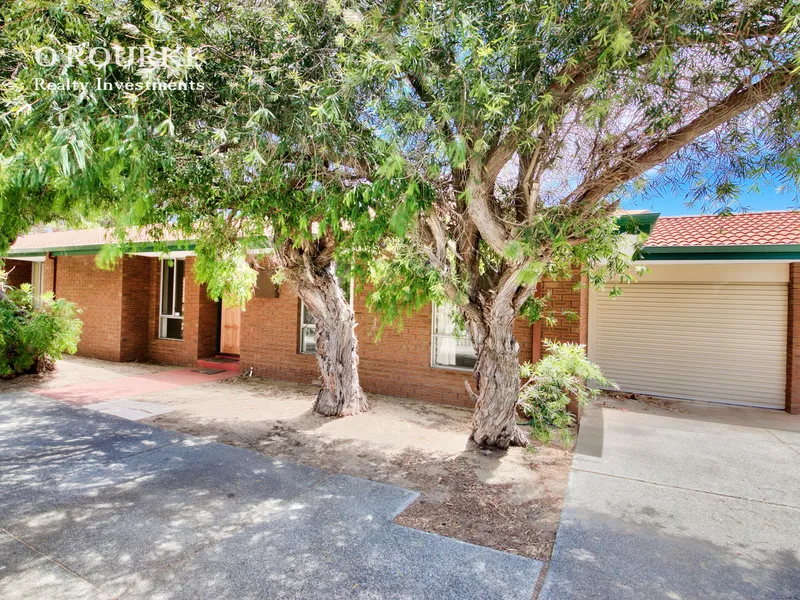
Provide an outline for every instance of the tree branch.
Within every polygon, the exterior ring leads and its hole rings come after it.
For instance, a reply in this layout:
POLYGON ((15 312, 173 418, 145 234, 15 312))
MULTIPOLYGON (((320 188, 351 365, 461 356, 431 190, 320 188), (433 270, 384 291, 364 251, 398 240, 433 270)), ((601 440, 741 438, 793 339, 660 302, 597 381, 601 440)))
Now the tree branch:
POLYGON ((566 198, 564 203, 591 204, 602 198, 624 183, 639 176, 650 169, 660 164, 688 144, 735 117, 753 108, 765 100, 782 92, 790 85, 798 80, 798 73, 793 72, 794 66, 790 61, 784 67, 765 76, 756 83, 747 88, 735 91, 717 104, 706 110, 688 124, 662 139, 640 154, 630 159, 624 160, 603 172, 595 178, 584 182, 566 198))

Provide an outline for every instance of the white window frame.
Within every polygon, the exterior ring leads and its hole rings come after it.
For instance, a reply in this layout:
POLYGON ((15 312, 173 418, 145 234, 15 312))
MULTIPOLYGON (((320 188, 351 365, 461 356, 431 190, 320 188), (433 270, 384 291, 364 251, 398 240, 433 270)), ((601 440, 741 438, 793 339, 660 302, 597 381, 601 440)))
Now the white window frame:
MULTIPOLYGON (((437 309, 437 305, 432 302, 431 309, 431 334, 430 357, 430 366, 437 369, 454 370, 465 372, 472 372, 475 367, 465 367, 454 365, 447 365, 436 363, 436 342, 440 339, 452 339, 456 341, 464 341, 463 337, 456 336, 452 334, 437 333, 436 329, 437 309)), ((465 332, 466 339, 469 340, 469 333, 465 332)), ((470 339, 470 344, 472 344, 470 339)))
MULTIPOLYGON (((304 333, 304 329, 307 331, 312 331, 315 337, 316 331, 316 327, 315 323, 304 324, 306 307, 304 303, 301 299, 300 302, 299 340, 299 353, 305 355, 317 355, 316 349, 313 351, 305 350, 303 345, 304 333)), ((350 308, 354 313, 354 280, 351 276, 349 283, 349 304, 350 308)))
MULTIPOLYGON (((163 314, 163 307, 164 267, 170 262, 177 263, 177 261, 184 261, 183 279, 185 279, 185 259, 181 258, 172 258, 168 259, 160 259, 161 266, 160 273, 159 304, 158 339, 173 341, 183 341, 183 337, 179 338, 175 338, 162 335, 162 331, 167 331, 163 324, 166 319, 184 320, 183 314, 178 315, 174 315, 174 305, 177 288, 177 277, 173 277, 173 287, 172 291, 173 297, 173 315, 167 315, 163 314)), ((186 301, 182 292, 182 301, 186 301)), ((183 280, 180 284, 183 285, 183 280)))

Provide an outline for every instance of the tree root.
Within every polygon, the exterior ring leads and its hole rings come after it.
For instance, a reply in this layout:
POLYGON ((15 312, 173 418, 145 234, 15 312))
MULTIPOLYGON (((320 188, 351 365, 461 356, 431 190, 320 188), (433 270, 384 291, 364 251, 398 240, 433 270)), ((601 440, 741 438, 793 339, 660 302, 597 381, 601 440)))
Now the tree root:
POLYGON ((330 417, 341 417, 358 415, 369 410, 370 406, 364 393, 360 391, 357 398, 350 398, 343 402, 337 402, 333 395, 326 387, 319 391, 313 406, 313 411, 321 416, 330 417))
POLYGON ((473 431, 471 438, 480 448, 496 448, 505 450, 510 447, 527 447, 531 445, 531 440, 525 431, 521 427, 514 426, 510 434, 502 433, 494 439, 489 439, 488 436, 483 436, 482 438, 476 437, 476 431, 473 431))

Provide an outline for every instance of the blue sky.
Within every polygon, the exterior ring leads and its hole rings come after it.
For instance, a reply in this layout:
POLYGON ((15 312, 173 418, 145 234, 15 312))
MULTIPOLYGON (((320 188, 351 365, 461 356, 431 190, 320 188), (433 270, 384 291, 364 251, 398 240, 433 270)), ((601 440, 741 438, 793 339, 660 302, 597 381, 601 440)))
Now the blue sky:
MULTIPOLYGON (((749 191, 742 192, 738 202, 748 211, 783 210, 800 208, 800 205, 795 205, 796 189, 787 185, 783 190, 779 191, 774 183, 766 182, 759 182, 759 192, 749 191)), ((686 193, 665 191, 660 195, 654 195, 646 200, 639 198, 623 202, 622 207, 626 209, 644 209, 660 213, 664 216, 699 214, 704 212, 703 207, 698 204, 691 207, 686 206, 686 200, 691 197, 686 193)))

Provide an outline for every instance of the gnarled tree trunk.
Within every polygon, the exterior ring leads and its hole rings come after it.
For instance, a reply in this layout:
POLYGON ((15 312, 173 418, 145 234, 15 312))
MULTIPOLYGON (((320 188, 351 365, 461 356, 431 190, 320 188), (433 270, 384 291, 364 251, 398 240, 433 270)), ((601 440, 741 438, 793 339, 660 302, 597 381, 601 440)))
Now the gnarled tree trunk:
POLYGON ((326 240, 321 240, 314 244, 300 249, 285 245, 278 254, 289 278, 307 309, 315 317, 317 356, 322 378, 322 385, 312 409, 323 416, 346 416, 355 415, 368 410, 369 404, 360 384, 358 370, 358 345, 355 333, 355 321, 353 312, 339 284, 331 258, 332 250, 324 245, 326 240))
POLYGON ((468 388, 476 403, 472 424, 472 438, 478 445, 505 448, 512 446, 526 446, 530 443, 527 436, 516 424, 516 409, 520 388, 519 363, 519 345, 514 336, 515 309, 508 303, 491 303, 481 308, 480 315, 465 315, 477 356, 477 362, 473 372, 478 390, 474 392, 468 388))

